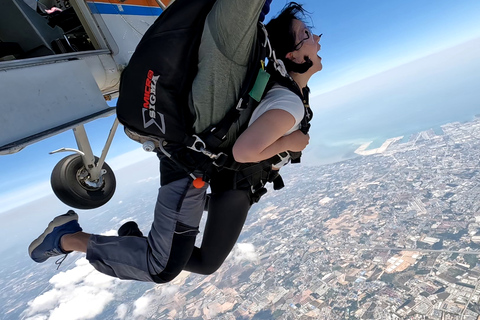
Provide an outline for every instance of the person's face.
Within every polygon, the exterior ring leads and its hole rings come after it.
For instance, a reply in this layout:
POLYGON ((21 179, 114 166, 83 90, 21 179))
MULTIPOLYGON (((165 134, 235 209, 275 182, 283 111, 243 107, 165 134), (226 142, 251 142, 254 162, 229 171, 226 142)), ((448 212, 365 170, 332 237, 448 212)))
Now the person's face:
POLYGON ((312 34, 310 30, 302 21, 298 20, 292 20, 292 28, 296 36, 295 47, 294 51, 287 54, 287 58, 295 62, 300 64, 305 62, 305 56, 308 56, 313 63, 313 65, 308 71, 314 73, 321 70, 322 68, 321 58, 317 55, 319 50, 320 52, 321 46, 319 43, 320 39, 319 35, 312 34))

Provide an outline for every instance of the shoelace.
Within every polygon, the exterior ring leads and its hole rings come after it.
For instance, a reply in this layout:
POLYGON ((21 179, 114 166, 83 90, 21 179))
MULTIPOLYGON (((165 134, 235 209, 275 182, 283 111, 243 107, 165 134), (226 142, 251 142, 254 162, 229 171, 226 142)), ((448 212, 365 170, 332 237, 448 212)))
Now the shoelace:
POLYGON ((66 254, 62 257, 56 260, 55 264, 57 265, 57 269, 55 270, 58 270, 59 269, 61 265, 64 261, 68 255, 68 253, 66 254))
POLYGON ((53 250, 47 251, 45 253, 46 256, 51 257, 57 256, 62 254, 64 253, 56 248, 51 249, 53 250))

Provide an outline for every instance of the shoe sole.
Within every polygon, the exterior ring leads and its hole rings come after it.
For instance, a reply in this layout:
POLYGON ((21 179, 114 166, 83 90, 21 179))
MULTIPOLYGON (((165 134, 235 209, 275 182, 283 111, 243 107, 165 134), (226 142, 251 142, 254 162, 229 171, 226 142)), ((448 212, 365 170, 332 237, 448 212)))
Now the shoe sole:
POLYGON ((31 243, 28 249, 29 253, 30 258, 32 253, 40 244, 42 244, 45 238, 52 232, 54 228, 62 225, 74 220, 78 220, 78 214, 76 213, 72 210, 71 210, 66 213, 69 215, 63 214, 65 215, 58 216, 51 221, 43 233, 36 239, 31 243))

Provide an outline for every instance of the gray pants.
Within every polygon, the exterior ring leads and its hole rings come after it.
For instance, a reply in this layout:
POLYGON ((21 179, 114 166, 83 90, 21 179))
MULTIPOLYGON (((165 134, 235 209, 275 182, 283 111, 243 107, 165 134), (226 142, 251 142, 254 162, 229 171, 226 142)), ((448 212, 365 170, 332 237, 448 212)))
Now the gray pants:
MULTIPOLYGON (((205 203, 207 185, 199 189, 192 187, 189 177, 162 186, 159 191, 152 228, 147 238, 133 237, 115 237, 92 235, 87 246, 87 258, 96 269, 103 273, 123 279, 131 279, 143 281, 166 282, 172 280, 182 269, 203 274, 212 273, 219 267, 233 247, 244 224, 251 202, 249 190, 230 190, 213 193, 210 201, 208 217, 201 248, 194 247, 195 239, 205 203)), ((218 0, 207 18, 199 53, 199 70, 192 86, 192 97, 197 116, 195 127, 198 132, 223 118, 228 107, 236 103, 242 82, 247 72, 248 62, 256 36, 256 23, 265 0, 244 1, 240 0, 218 0)))
POLYGON ((92 235, 89 241, 87 251, 87 258, 96 269, 104 273, 123 279, 134 279, 144 281, 153 281, 152 275, 160 274, 166 267, 170 254, 173 239, 178 222, 186 226, 186 230, 180 231, 196 236, 205 203, 207 184, 201 189, 194 188, 191 184, 191 179, 185 178, 160 187, 155 210, 155 216, 148 238, 127 236, 121 237, 92 235))

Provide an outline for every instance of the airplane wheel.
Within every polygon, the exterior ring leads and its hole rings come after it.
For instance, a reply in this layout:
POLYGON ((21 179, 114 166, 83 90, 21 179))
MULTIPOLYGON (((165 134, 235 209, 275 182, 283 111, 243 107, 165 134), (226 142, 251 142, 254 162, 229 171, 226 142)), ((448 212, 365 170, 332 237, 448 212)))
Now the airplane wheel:
POLYGON ((105 162, 102 168, 105 172, 99 181, 92 181, 88 180, 89 176, 82 159, 80 155, 74 154, 64 158, 54 167, 51 177, 51 186, 56 196, 64 203, 69 206, 80 209, 92 209, 100 207, 109 201, 115 192, 116 184, 116 180, 112 170, 105 162))

